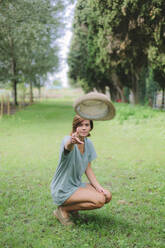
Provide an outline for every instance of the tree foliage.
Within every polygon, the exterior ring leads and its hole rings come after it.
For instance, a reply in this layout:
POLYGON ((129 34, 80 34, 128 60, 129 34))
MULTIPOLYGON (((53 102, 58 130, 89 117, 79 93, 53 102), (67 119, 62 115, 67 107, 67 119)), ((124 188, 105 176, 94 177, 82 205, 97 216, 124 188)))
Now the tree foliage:
POLYGON ((96 88, 104 91, 107 85, 110 89, 111 95, 115 98, 120 97, 123 101, 125 100, 124 89, 127 88, 133 93, 135 103, 138 103, 145 94, 146 82, 145 78, 148 74, 147 72, 149 67, 154 68, 153 62, 159 60, 159 68, 164 71, 165 29, 165 5, 163 0, 148 0, 144 1, 136 0, 110 0, 106 1, 102 0, 93 1, 85 0, 78 0, 76 8, 73 29, 74 33, 68 59, 70 69, 69 76, 73 79, 76 84, 78 80, 83 81, 83 85, 89 90, 96 88))
POLYGON ((59 63, 57 39, 60 37, 60 28, 62 24, 62 12, 64 9, 63 1, 59 0, 54 1, 48 0, 14 0, 16 1, 7 0, 0 2, 0 81, 4 83, 10 81, 13 87, 15 99, 15 104, 17 104, 17 84, 24 78, 27 82, 35 83, 40 78, 44 76, 49 72, 57 70, 59 63))

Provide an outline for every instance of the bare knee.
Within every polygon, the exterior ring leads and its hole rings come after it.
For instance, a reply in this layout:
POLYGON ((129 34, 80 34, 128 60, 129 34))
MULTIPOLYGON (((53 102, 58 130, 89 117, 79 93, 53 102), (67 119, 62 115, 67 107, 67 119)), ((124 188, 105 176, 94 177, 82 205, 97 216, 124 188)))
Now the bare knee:
POLYGON ((106 202, 104 203, 109 203, 111 201, 112 197, 112 195, 110 191, 106 190, 106 202))
POLYGON ((103 207, 106 201, 105 196, 104 195, 100 193, 101 194, 98 194, 95 200, 95 204, 96 208, 100 208, 103 207))

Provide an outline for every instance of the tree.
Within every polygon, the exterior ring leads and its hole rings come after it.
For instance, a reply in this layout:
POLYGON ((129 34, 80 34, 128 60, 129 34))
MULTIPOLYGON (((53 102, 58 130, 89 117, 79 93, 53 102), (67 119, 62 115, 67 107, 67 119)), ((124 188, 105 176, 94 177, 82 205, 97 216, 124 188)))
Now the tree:
POLYGON ((21 75, 28 81, 34 81, 37 75, 41 77, 46 75, 48 71, 51 72, 57 69, 59 63, 58 58, 58 49, 57 40, 60 36, 61 18, 60 12, 64 11, 63 0, 56 0, 56 2, 48 0, 36 0, 35 2, 31 0, 17 0, 15 1, 7 0, 0 3, 1 8, 0 13, 0 69, 1 75, 0 80, 4 82, 11 80, 14 93, 14 101, 17 105, 17 85, 20 81, 21 75))
POLYGON ((69 60, 70 70, 70 76, 75 78, 75 82, 78 77, 88 84, 89 88, 105 88, 106 85, 110 87, 111 93, 119 95, 121 99, 125 100, 124 95, 124 86, 130 89, 134 96, 134 102, 137 103, 145 97, 145 78, 148 74, 144 73, 148 67, 148 52, 152 46, 158 46, 159 48, 158 57, 160 50, 164 51, 164 29, 165 25, 164 18, 165 5, 163 0, 153 1, 148 0, 142 3, 140 0, 125 0, 99 1, 79 0, 76 7, 73 42, 71 48, 69 60), (97 74, 97 80, 95 77, 97 74))
POLYGON ((96 14, 92 12, 88 1, 82 1, 82 0, 77 3, 75 14, 74 24, 73 25, 74 29, 74 33, 72 41, 68 58, 68 62, 70 70, 69 71, 69 76, 72 80, 73 84, 79 82, 85 91, 86 92, 90 91, 95 88, 100 91, 105 92, 105 87, 108 81, 110 81, 109 77, 106 73, 102 71, 97 61, 97 46, 95 43, 95 33, 90 25, 91 23, 95 24, 97 18, 96 14))

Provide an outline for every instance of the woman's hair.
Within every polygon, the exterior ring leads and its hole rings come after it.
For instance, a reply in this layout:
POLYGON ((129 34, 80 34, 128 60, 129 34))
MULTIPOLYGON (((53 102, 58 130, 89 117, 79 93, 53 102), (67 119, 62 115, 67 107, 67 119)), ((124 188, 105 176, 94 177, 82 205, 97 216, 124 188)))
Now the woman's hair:
MULTIPOLYGON (((79 115, 75 115, 75 118, 74 116, 72 126, 72 130, 71 134, 75 132, 76 132, 77 127, 79 126, 81 122, 85 120, 86 119, 81 118, 79 115)), ((93 128, 93 122, 94 121, 90 120, 90 125, 92 131, 93 128)), ((90 136, 90 134, 87 135, 90 136)))

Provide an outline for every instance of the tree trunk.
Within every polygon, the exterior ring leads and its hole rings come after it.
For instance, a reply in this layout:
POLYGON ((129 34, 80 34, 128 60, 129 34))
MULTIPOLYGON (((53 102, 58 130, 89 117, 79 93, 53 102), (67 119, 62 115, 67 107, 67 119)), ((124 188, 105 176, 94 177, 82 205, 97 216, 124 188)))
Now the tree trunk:
POLYGON ((162 91, 162 104, 161 108, 163 109, 165 106, 165 88, 163 88, 162 91))
POLYGON ((15 105, 18 105, 17 98, 17 85, 18 81, 16 79, 16 73, 17 75, 16 70, 16 62, 13 56, 12 61, 12 63, 11 68, 12 66, 12 71, 13 79, 12 80, 13 84, 13 88, 14 102, 15 105))
POLYGON ((133 100, 133 104, 138 104, 139 102, 139 81, 141 73, 143 69, 143 67, 141 67, 134 69, 132 65, 130 73, 132 74, 130 74, 131 78, 131 91, 133 99, 131 100, 133 100))
POLYGON ((13 41, 11 37, 9 37, 9 40, 12 53, 11 54, 12 59, 11 60, 11 69, 13 78, 12 81, 13 87, 14 103, 16 105, 18 105, 17 98, 17 86, 18 80, 16 78, 17 74, 16 65, 16 60, 14 54, 14 46, 13 41))
POLYGON ((131 89, 133 99, 132 97, 132 103, 134 104, 138 104, 139 102, 139 98, 138 91, 134 89, 131 89))
POLYGON ((119 93, 119 97, 122 102, 126 102, 125 95, 124 97, 123 87, 120 81, 118 76, 114 73, 112 75, 112 79, 118 93, 119 93))
POLYGON ((30 82, 30 104, 34 103, 33 102, 33 89, 32 82, 30 82))
POLYGON ((117 93, 116 88, 113 87, 115 86, 110 85, 112 86, 109 86, 110 99, 113 101, 116 101, 117 99, 117 93))
POLYGON ((17 80, 14 79, 13 82, 13 86, 14 100, 14 104, 17 105, 18 105, 17 98, 17 80))
POLYGON ((133 104, 138 104, 139 102, 139 92, 138 81, 138 77, 137 74, 135 78, 134 76, 132 80, 133 82, 131 90, 133 98, 133 104))
POLYGON ((39 85, 38 90, 38 97, 40 101, 41 99, 41 87, 39 85))
POLYGON ((118 92, 119 94, 119 98, 120 98, 122 102, 126 102, 126 97, 125 99, 123 88, 117 87, 118 92))

